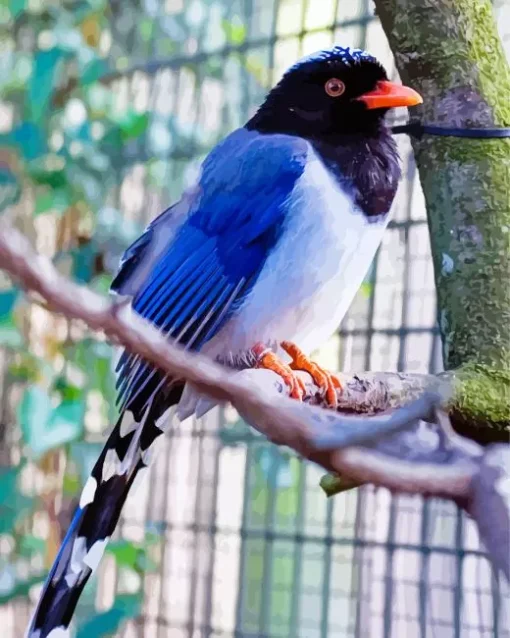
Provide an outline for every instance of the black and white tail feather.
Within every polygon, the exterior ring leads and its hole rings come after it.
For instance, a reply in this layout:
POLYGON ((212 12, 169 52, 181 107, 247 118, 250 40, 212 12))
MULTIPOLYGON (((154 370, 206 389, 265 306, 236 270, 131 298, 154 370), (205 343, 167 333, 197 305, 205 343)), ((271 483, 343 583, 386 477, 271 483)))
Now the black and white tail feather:
POLYGON ((163 434, 171 419, 171 409, 161 405, 157 398, 147 404, 142 413, 136 415, 129 410, 123 411, 83 489, 78 508, 45 585, 26 638, 64 638, 69 636, 69 626, 77 603, 85 585, 98 566, 107 544, 115 529, 125 501, 136 480, 141 478, 152 459, 158 438, 163 434))
MULTIPOLYGON (((110 538, 116 527, 125 501, 134 484, 145 474, 153 456, 157 442, 171 421, 171 407, 179 401, 183 386, 172 382, 157 370, 151 375, 151 383, 126 400, 123 396, 122 387, 125 381, 149 367, 145 362, 124 352, 117 367, 119 374, 117 385, 121 413, 82 491, 79 505, 43 588, 39 601, 26 634, 26 638, 66 638, 70 636, 69 627, 80 596, 88 580, 97 568, 110 538)), ((154 227, 169 217, 170 208, 148 226, 144 234, 126 251, 118 274, 111 287, 114 292, 129 296, 135 291, 132 276, 140 265, 150 246, 154 227)))

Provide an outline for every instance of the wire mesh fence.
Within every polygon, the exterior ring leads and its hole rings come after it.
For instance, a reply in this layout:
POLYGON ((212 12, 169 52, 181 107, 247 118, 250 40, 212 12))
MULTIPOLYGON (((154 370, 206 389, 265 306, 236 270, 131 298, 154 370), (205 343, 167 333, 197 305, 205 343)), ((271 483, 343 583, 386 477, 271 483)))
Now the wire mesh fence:
MULTIPOLYGON (((270 444, 247 428, 232 408, 224 408, 199 420, 189 419, 168 436, 149 479, 128 499, 118 532, 119 538, 143 542, 149 529, 153 534, 151 553, 156 567, 143 576, 144 599, 140 613, 117 633, 126 638, 256 637, 267 638, 414 638, 510 638, 509 592, 491 569, 472 524, 449 503, 392 495, 385 490, 367 487, 327 500, 318 487, 321 470, 270 444)), ((149 113, 148 134, 124 145, 116 166, 122 186, 109 192, 103 204, 120 208, 126 222, 142 226, 175 200, 192 180, 205 153, 221 136, 244 123, 270 86, 299 56, 336 43, 370 49, 395 76, 393 57, 368 0, 191 0, 147 0, 112 3, 110 58, 119 71, 110 77, 118 110, 131 106, 149 113), (143 30, 148 15, 151 27, 143 30)), ((433 270, 423 197, 408 139, 399 139, 405 175, 394 207, 393 218, 375 262, 340 329, 316 357, 327 369, 437 371, 441 368, 441 348, 437 330, 433 270)), ((83 597, 100 610, 108 610, 116 595, 128 595, 138 587, 139 576, 122 569, 112 556, 106 555, 95 587, 83 597)), ((6 637, 22 635, 33 600, 17 600, 0 609, 6 637)), ((7 408, 4 420, 14 418, 7 408)))

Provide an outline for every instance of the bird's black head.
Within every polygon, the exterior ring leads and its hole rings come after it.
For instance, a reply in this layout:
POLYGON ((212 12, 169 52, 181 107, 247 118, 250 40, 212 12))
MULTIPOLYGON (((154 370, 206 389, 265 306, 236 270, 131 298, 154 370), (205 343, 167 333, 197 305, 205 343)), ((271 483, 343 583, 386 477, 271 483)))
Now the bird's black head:
POLYGON ((386 110, 395 106, 410 106, 422 102, 421 97, 412 89, 390 82, 382 65, 372 56, 362 50, 338 47, 321 51, 301 60, 288 70, 277 85, 269 94, 257 113, 246 126, 263 132, 295 134, 305 138, 319 140, 337 135, 360 135, 371 136, 379 132, 386 110))

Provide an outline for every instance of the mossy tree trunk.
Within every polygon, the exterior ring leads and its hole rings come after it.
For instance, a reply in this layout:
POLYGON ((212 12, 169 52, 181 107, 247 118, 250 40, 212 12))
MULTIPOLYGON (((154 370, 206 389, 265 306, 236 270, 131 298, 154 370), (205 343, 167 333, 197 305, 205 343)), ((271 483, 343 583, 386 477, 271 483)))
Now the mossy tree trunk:
MULTIPOLYGON (((425 135, 413 144, 427 207, 438 297, 438 319, 442 337, 445 368, 452 372, 459 386, 454 424, 461 431, 480 440, 508 439, 510 409, 510 139, 473 139, 425 135)), ((500 41, 490 0, 375 0, 376 9, 393 51, 402 81, 420 92, 425 100, 418 115, 424 123, 450 127, 476 127, 489 128, 510 126, 510 68, 500 41)))

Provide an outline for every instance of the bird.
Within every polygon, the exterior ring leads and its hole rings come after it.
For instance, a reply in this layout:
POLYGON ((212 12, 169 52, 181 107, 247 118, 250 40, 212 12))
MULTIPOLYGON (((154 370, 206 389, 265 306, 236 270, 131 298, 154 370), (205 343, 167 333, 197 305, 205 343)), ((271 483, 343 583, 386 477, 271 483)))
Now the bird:
MULTIPOLYGON (((154 324, 162 333, 188 350, 199 351, 228 367, 258 367, 271 369, 282 377, 292 398, 303 400, 303 388, 296 370, 308 370, 333 408, 343 382, 307 358, 336 331, 367 271, 381 241, 401 175, 400 158, 385 116, 390 108, 420 105, 422 98, 414 89, 391 81, 377 58, 366 51, 337 45, 304 57, 289 68, 244 125, 228 135, 204 158, 196 182, 183 193, 182 198, 155 218, 124 254, 112 285, 112 293, 127 301, 133 311, 154 324)), ((175 407, 184 402, 198 415, 202 399, 178 379, 172 379, 137 356, 124 351, 118 359, 117 396, 120 415, 82 491, 79 504, 43 589, 26 634, 28 638, 62 638, 69 635, 69 626, 82 589, 96 568, 115 528, 128 493, 149 465, 158 441, 175 419, 175 407)))

